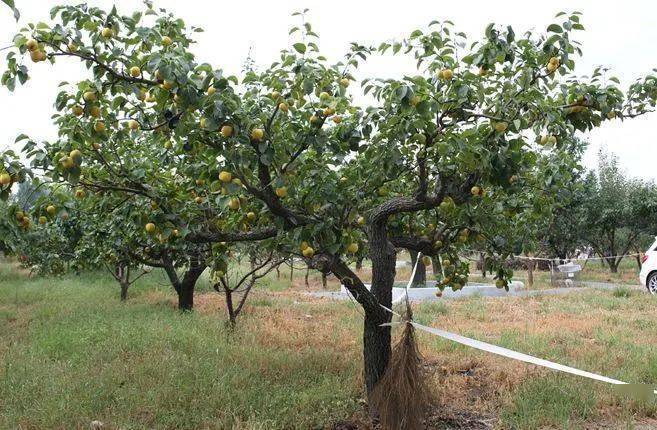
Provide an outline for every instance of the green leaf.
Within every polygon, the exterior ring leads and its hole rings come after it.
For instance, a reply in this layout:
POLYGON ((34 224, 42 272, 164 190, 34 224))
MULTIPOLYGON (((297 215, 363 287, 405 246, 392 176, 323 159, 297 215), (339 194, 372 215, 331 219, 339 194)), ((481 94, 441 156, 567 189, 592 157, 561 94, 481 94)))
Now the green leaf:
POLYGON ((557 24, 552 24, 548 26, 547 30, 551 32, 558 33, 562 33, 563 31, 562 27, 557 24))
POLYGON ((302 43, 295 43, 293 46, 296 51, 302 54, 304 54, 306 51, 306 45, 302 43))

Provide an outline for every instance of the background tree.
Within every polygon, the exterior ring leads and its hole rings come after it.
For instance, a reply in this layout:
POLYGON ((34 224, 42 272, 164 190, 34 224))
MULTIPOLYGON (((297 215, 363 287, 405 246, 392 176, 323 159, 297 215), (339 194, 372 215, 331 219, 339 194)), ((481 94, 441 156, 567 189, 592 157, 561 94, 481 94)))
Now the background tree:
POLYGON ((232 263, 215 267, 211 273, 212 285, 215 291, 224 295, 228 317, 228 322, 231 327, 236 326, 237 318, 243 309, 251 291, 258 281, 284 262, 283 258, 277 260, 275 250, 263 251, 260 245, 252 246, 242 246, 232 263))
POLYGON ((651 185, 627 176, 618 165, 618 158, 600 151, 597 171, 589 173, 584 181, 583 213, 585 222, 583 229, 587 241, 592 247, 595 253, 603 258, 612 273, 616 273, 623 256, 639 245, 642 234, 651 219, 650 213, 654 214, 655 202, 649 197, 655 194, 651 189, 651 185))

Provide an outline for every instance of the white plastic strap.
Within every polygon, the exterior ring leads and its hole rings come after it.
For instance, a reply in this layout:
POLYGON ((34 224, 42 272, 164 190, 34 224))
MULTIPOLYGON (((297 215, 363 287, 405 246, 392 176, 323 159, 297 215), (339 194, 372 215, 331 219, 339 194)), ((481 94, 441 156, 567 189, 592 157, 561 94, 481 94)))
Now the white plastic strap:
MULTIPOLYGON (((461 344, 466 346, 516 360, 575 375, 615 385, 631 385, 635 392, 642 392, 657 395, 657 391, 650 387, 646 390, 648 386, 644 384, 629 384, 625 382, 560 364, 491 344, 481 341, 465 337, 460 335, 436 328, 430 327, 412 321, 408 322, 418 329, 461 344)), ((408 299, 408 290, 411 286, 413 280, 418 266, 422 257, 422 253, 418 253, 411 277, 406 286, 405 295, 393 303, 397 303, 404 299, 408 299)), ((380 306, 384 309, 394 315, 400 316, 400 314, 391 309, 381 305, 380 306)), ((393 322, 382 324, 382 326, 393 326, 404 322, 397 323, 393 322)))
MULTIPOLYGON (((505 357, 524 362, 579 376, 612 384, 626 384, 625 382, 560 364, 494 345, 435 328, 426 326, 415 322, 410 323, 418 329, 464 345, 505 357)), ((657 395, 657 390, 654 391, 657 395)))

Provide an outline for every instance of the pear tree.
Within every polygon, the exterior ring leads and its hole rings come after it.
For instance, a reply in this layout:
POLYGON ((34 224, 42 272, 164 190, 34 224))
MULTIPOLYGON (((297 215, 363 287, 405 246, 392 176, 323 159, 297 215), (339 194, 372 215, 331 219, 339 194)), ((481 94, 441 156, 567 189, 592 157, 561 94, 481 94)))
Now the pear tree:
MULTIPOLYGON (((125 15, 84 5, 56 7, 51 11, 53 22, 26 26, 16 37, 1 82, 10 89, 26 81, 29 72, 22 59, 53 64, 63 59, 82 61, 90 73, 84 81, 64 84, 56 102, 59 137, 55 142, 27 143, 24 153, 49 181, 71 183, 80 199, 90 194, 133 200, 150 241, 174 239, 185 247, 209 252, 204 260, 198 250, 185 267, 205 262, 221 271, 223 246, 253 241, 304 260, 322 272, 335 274, 364 310, 363 348, 366 389, 370 394, 385 371, 391 352, 390 314, 397 248, 405 248, 442 262, 441 288, 460 288, 468 277, 467 265, 460 256, 474 246, 500 260, 513 252, 510 227, 527 202, 550 205, 549 192, 535 194, 536 186, 548 190, 570 180, 573 156, 583 145, 576 133, 600 126, 602 122, 637 117, 655 108, 657 80, 653 75, 638 80, 624 93, 614 78, 603 79, 603 69, 595 69, 589 78, 574 75, 575 61, 581 52, 574 35, 583 29, 579 14, 560 14, 545 32, 517 35, 511 27, 488 25, 481 40, 472 42, 449 22, 431 22, 427 29, 413 31, 405 39, 373 46, 353 43, 344 59, 332 63, 319 52, 317 36, 308 21, 290 31, 298 39, 263 71, 250 67, 238 77, 225 74, 220 68, 197 61, 189 49, 196 28, 187 29, 183 21, 146 3, 146 11, 125 15), (371 77, 355 86, 353 70, 373 55, 406 55, 417 66, 410 75, 395 79, 371 77), (366 255, 372 260, 371 288, 348 265, 366 255), (370 106, 356 106, 351 95, 360 90, 374 99, 370 106)), ((506 287, 512 272, 502 266, 495 268, 498 287, 506 287)), ((155 247, 154 262, 161 261, 163 249, 155 247)))

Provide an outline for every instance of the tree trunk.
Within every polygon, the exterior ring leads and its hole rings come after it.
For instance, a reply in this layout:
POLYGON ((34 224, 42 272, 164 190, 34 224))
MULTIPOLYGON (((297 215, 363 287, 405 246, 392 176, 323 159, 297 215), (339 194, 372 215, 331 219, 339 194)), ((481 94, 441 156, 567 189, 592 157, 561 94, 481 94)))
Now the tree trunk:
POLYGON ((641 255, 639 254, 638 253, 635 257, 636 262, 639 269, 640 271, 642 267, 641 255))
POLYGON ((205 269, 205 264, 201 262, 201 258, 198 256, 192 256, 190 259, 190 267, 185 273, 182 280, 179 284, 179 288, 177 289, 179 300, 179 309, 183 311, 189 311, 193 310, 195 285, 205 269))
POLYGON ((193 310, 194 302, 194 295, 195 283, 183 282, 180 286, 180 290, 178 293, 178 297, 179 301, 178 306, 179 310, 184 311, 189 311, 193 310))
POLYGON ((305 283, 305 287, 308 288, 309 286, 309 272, 310 268, 308 266, 305 273, 304 281, 305 283))
POLYGON ((123 302, 127 300, 128 294, 129 284, 122 282, 120 285, 120 300, 123 302))
POLYGON ((534 281, 533 270, 534 272, 535 261, 530 259, 528 259, 526 263, 527 271, 527 276, 528 286, 529 288, 533 287, 534 281))
MULTIPOLYGON (((368 398, 385 371, 391 355, 391 327, 380 325, 391 321, 391 315, 387 312, 381 313, 379 309, 365 309, 363 337, 363 349, 365 382, 368 398)), ((374 225, 370 233, 370 253, 372 264, 372 283, 371 292, 377 298, 378 303, 388 308, 392 307, 392 292, 396 271, 396 252, 394 246, 388 241, 385 221, 378 225, 374 225)), ((375 417, 379 414, 370 407, 370 414, 375 417)))
POLYGON ((291 287, 293 283, 294 273, 294 258, 290 259, 290 285, 291 287))
MULTIPOLYGON (((426 266, 421 261, 417 266, 411 285, 414 287, 426 287, 426 266)), ((411 258, 411 266, 415 267, 418 257, 418 252, 410 250, 409 251, 411 258)))
POLYGON ((620 261, 619 259, 617 262, 616 258, 607 258, 606 260, 610 270, 614 274, 618 272, 618 268, 620 261))
POLYGON ((486 278, 486 264, 485 255, 484 253, 480 253, 480 257, 481 273, 483 278, 486 278))
POLYGON ((232 297, 232 291, 229 287, 224 287, 227 308, 229 319, 229 325, 233 328, 236 324, 236 318, 232 297))
POLYGON ((362 269, 363 265, 363 257, 358 257, 356 261, 356 265, 355 267, 357 271, 362 269))
POLYGON ((440 276, 441 279, 442 277, 442 271, 439 260, 436 256, 436 258, 432 258, 432 268, 433 276, 435 281, 438 282, 440 276))
POLYGON ((327 274, 324 272, 323 271, 321 277, 322 281, 322 285, 323 289, 327 289, 327 274))

